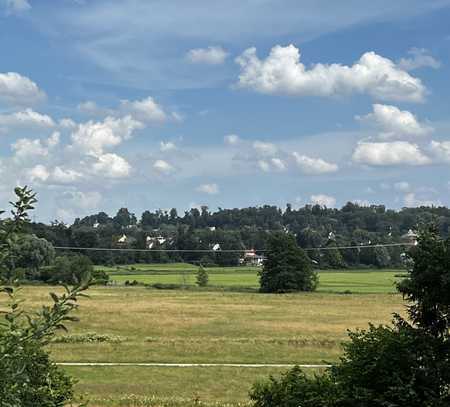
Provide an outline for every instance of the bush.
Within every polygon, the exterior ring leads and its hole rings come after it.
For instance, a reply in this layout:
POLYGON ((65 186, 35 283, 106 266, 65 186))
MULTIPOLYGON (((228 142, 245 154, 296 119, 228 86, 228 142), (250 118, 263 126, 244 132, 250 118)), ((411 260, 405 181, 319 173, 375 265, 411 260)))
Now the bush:
POLYGON ((299 367, 295 367, 284 374, 278 379, 272 376, 267 381, 258 383, 254 385, 250 393, 250 397, 254 402, 254 407, 322 407, 337 406, 337 402, 339 398, 339 390, 334 384, 329 374, 321 376, 317 375, 309 379, 299 367))
POLYGON ((260 292, 276 293, 302 291, 312 291, 316 288, 318 281, 317 273, 313 270, 310 260, 302 249, 298 247, 296 241, 292 236, 281 233, 275 233, 268 239, 266 259, 263 268, 260 272, 260 292))
POLYGON ((271 378, 267 381, 254 386, 251 395, 256 407, 276 406, 281 407, 348 407, 445 407, 450 405, 450 336, 449 332, 450 318, 450 240, 443 241, 432 231, 424 231, 419 239, 419 244, 411 253, 412 267, 409 271, 408 278, 399 285, 399 289, 411 303, 408 312, 412 325, 398 315, 394 315, 393 327, 369 325, 368 329, 349 333, 350 342, 344 345, 344 354, 339 363, 326 371, 323 376, 310 378, 304 375, 299 368, 294 368, 279 379, 271 378))
MULTIPOLYGON (((3 317, 0 321, 0 405, 7 407, 63 407, 73 399, 73 381, 66 373, 51 362, 45 348, 55 335, 57 330, 66 330, 64 324, 68 321, 76 321, 70 315, 77 307, 76 300, 88 286, 86 282, 71 289, 66 288, 66 293, 60 296, 50 293, 54 305, 42 307, 39 312, 27 312, 21 308, 22 301, 17 299, 17 289, 6 287, 0 288, 0 293, 6 294, 10 301, 8 310, 3 313, 3 317)), ((34 194, 26 188, 16 188, 17 202, 13 204, 12 218, 1 223, 0 232, 0 271, 8 270, 7 264, 11 261, 14 246, 18 239, 19 233, 28 220, 27 211, 33 209, 33 205, 36 201, 34 194)))
POLYGON ((86 256, 78 254, 73 254, 75 255, 61 256, 57 257, 52 267, 48 271, 46 277, 48 282, 56 283, 75 284, 82 280, 88 275, 92 277, 92 284, 107 284, 109 277, 105 271, 101 270, 95 270, 90 259, 86 256))
POLYGON ((209 280, 209 276, 207 271, 201 264, 196 275, 196 284, 200 287, 206 287, 208 284, 209 280))

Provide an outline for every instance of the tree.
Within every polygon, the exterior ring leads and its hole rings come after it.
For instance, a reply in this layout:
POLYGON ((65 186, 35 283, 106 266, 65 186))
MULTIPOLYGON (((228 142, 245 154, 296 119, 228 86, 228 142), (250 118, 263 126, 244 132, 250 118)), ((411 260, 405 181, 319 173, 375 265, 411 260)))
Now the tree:
MULTIPOLYGON (((0 400, 2 406, 14 407, 18 406, 25 407, 62 407, 73 399, 73 380, 61 369, 51 362, 45 347, 58 330, 66 328, 64 323, 77 320, 69 314, 77 308, 77 299, 88 286, 88 282, 84 282, 71 289, 66 287, 66 293, 60 295, 50 294, 53 301, 53 306, 44 306, 39 312, 29 312, 23 309, 21 305, 22 301, 17 298, 17 289, 8 286, 0 288, 0 293, 6 294, 9 299, 9 309, 4 313, 0 323, 0 400)), ((18 200, 13 204, 12 217, 1 223, 0 232, 0 270, 5 269, 5 263, 10 262, 12 256, 12 247, 18 242, 19 234, 29 220, 27 212, 32 209, 36 200, 33 192, 26 187, 14 189, 18 200)))
POLYGON ((267 249, 267 256, 263 268, 260 273, 260 290, 263 292, 276 292, 311 291, 315 290, 318 280, 317 274, 312 268, 310 260, 302 249, 298 247, 294 238, 290 235, 279 232, 271 235, 268 240, 267 249))
POLYGON ((43 266, 48 266, 53 262, 55 255, 55 251, 52 244, 45 239, 36 237, 35 235, 25 235, 21 234, 18 241, 12 246, 12 251, 13 255, 11 269, 17 268, 21 268, 25 270, 25 277, 30 280, 41 280, 40 271, 43 266))
POLYGON ((363 407, 445 407, 450 405, 450 263, 450 240, 441 240, 435 228, 421 232, 417 246, 410 253, 412 262, 408 278, 399 284, 399 290, 410 303, 408 310, 410 323, 398 315, 394 315, 393 326, 371 326, 366 330, 360 330, 349 333, 350 341, 344 345, 344 353, 339 363, 326 371, 323 376, 308 377, 297 367, 278 379, 271 378, 267 381, 254 386, 251 395, 256 407, 278 406, 283 407, 299 406, 308 407, 344 407, 348 406, 363 407))
POLYGON ((448 337, 450 322, 450 237, 445 240, 441 239, 435 225, 420 232, 418 240, 418 245, 410 250, 410 255, 412 266, 409 271, 408 277, 398 285, 398 289, 411 304, 408 308, 410 318, 414 324, 438 337, 448 337))
POLYGON ((201 265, 200 265, 197 272, 196 279, 196 284, 200 287, 204 287, 208 285, 209 280, 209 276, 207 270, 201 265))
POLYGON ((53 266, 51 269, 51 273, 48 277, 48 281, 55 283, 76 284, 86 279, 86 276, 92 276, 92 284, 106 284, 110 277, 103 271, 95 270, 91 261, 87 256, 76 254, 75 255, 65 256, 60 256, 56 258, 53 266))

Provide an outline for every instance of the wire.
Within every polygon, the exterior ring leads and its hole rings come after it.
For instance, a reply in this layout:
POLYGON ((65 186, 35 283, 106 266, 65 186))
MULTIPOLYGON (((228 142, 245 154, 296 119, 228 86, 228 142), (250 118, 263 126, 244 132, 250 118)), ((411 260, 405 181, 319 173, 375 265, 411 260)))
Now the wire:
MULTIPOLYGON (((85 247, 63 246, 54 246, 55 249, 64 250, 108 251, 131 252, 169 252, 192 253, 244 253, 251 250, 246 249, 227 249, 223 250, 201 249, 144 249, 122 248, 107 248, 85 247)), ((331 250, 360 249, 382 247, 402 247, 415 246, 415 243, 396 243, 376 244, 360 245, 338 246, 334 246, 310 248, 303 248, 304 251, 323 250, 331 250)), ((269 251, 264 249, 258 249, 252 251, 262 253, 269 251)))

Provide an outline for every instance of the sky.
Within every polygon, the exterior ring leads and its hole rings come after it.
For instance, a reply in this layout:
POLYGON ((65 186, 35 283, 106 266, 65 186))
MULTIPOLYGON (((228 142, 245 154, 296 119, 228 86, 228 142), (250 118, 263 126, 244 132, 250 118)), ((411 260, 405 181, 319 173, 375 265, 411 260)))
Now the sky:
POLYGON ((72 222, 75 218, 102 211, 113 214, 122 206, 138 214, 145 210, 177 208, 180 212, 206 204, 211 210, 269 204, 283 207, 290 202, 296 208, 310 203, 339 208, 349 201, 363 205, 382 204, 395 209, 425 205, 450 206, 450 0, 345 0, 191 0, 0 0, 0 173, 0 207, 5 208, 16 185, 29 185, 39 194, 35 220, 72 222))

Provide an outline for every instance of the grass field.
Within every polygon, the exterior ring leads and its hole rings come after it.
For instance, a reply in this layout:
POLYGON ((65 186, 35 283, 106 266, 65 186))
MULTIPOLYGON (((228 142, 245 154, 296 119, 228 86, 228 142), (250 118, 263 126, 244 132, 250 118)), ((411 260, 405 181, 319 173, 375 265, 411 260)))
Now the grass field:
MULTIPOLYGON (((137 287, 94 287, 90 289, 90 299, 83 299, 78 314, 82 322, 70 326, 70 334, 82 335, 88 332, 110 335, 111 341, 86 343, 53 343, 50 348, 54 361, 148 362, 215 363, 319 363, 336 361, 341 353, 341 342, 346 340, 346 329, 365 328, 368 322, 389 324, 392 312, 402 312, 403 304, 400 295, 391 294, 394 272, 350 273, 345 272, 323 273, 321 289, 360 292, 361 294, 346 295, 323 292, 304 294, 274 295, 232 292, 175 290, 166 291, 137 287)), ((69 367, 69 371, 80 380, 77 391, 88 394, 93 406, 191 406, 197 400, 209 403, 244 403, 251 384, 259 377, 265 377, 270 373, 279 373, 280 369, 205 368, 69 367)), ((48 301, 49 287, 25 287, 22 292, 31 308, 48 301)), ((254 278, 250 273, 241 273, 254 278)), ((221 277, 228 273, 216 274, 221 277)))
MULTIPOLYGON (((319 271, 319 292, 352 293, 395 293, 395 288, 394 282, 398 280, 399 270, 389 270, 363 269, 365 270, 325 271, 319 271)), ((138 264, 116 268, 100 267, 109 274, 112 282, 123 285, 126 281, 135 281, 145 284, 173 284, 195 286, 197 266, 183 263, 175 263, 173 264, 138 264)), ((259 286, 258 269, 254 267, 232 267, 226 268, 215 267, 207 269, 209 276, 209 285, 213 287, 242 288, 251 288, 256 290, 259 286)))

